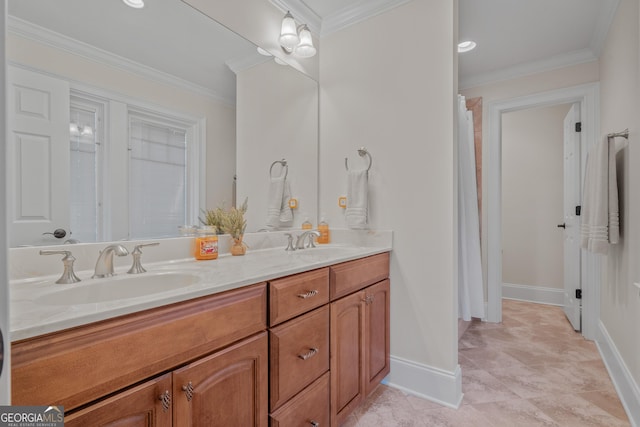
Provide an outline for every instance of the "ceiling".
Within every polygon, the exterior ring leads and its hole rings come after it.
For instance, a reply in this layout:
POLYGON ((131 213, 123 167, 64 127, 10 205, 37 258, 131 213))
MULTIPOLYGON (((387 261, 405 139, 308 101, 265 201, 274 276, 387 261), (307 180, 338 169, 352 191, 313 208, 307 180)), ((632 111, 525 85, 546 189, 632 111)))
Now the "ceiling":
MULTIPOLYGON (((131 9, 118 0, 103 1, 67 0, 46 1, 38 0, 8 0, 9 15, 20 19, 9 19, 9 31, 24 32, 28 21, 61 35, 63 39, 74 39, 99 48, 133 64, 141 64, 169 77, 176 77, 195 90, 219 97, 233 103, 235 98, 235 76, 227 64, 257 61, 255 46, 181 2, 174 0, 148 0, 144 9, 131 9)), ((594 60, 598 57, 619 0, 459 0, 459 40, 472 39, 478 43, 477 49, 459 56, 459 87, 464 88, 560 67, 594 60)), ((321 37, 405 3, 411 0, 266 0, 285 10, 290 10, 299 21, 307 23, 313 32, 321 37)))

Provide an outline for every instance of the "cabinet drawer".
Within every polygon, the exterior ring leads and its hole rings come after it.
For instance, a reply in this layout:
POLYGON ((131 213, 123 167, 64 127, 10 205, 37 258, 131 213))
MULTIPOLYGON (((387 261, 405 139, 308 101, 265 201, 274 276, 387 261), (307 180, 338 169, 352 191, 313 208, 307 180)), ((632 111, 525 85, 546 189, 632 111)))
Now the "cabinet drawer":
POLYGON ((272 412, 329 369, 329 307, 326 305, 318 309, 270 330, 270 408, 272 412))
POLYGON ((330 296, 332 301, 389 277, 389 252, 343 263, 330 267, 330 296))
POLYGON ((330 391, 329 386, 329 381, 330 375, 329 371, 272 414, 270 427, 308 426, 317 425, 321 427, 329 426, 330 415, 329 396, 330 391))
POLYGON ((269 323, 271 327, 325 304, 329 301, 329 267, 320 269, 287 277, 270 282, 269 293, 269 323))

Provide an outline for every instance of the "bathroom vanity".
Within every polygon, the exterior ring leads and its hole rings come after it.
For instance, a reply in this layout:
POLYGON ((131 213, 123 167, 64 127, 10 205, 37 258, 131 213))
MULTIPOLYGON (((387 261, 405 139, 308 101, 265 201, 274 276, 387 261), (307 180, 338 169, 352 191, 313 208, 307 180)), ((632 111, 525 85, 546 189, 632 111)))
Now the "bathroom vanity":
MULTIPOLYGON (((208 294, 14 341, 12 347, 12 389, 14 405, 64 405, 66 426, 114 425, 173 426, 203 425, 241 426, 340 425, 389 372, 389 252, 365 250, 358 255, 351 251, 345 262, 335 262, 333 257, 305 262, 304 257, 312 258, 312 249, 297 258, 295 270, 283 268, 284 273, 248 285, 244 278, 235 285, 217 288, 208 294)), ((249 262, 250 253, 241 262, 249 262)))

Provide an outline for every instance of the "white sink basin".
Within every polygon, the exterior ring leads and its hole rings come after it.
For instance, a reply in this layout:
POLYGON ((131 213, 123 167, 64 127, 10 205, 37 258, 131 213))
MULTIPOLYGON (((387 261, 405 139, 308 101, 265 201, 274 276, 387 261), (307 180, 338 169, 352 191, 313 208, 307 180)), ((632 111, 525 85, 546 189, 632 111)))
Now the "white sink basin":
POLYGON ((155 294, 169 291, 193 285, 200 281, 200 277, 196 274, 168 272, 164 273, 145 273, 138 275, 129 275, 103 279, 92 279, 83 281, 66 288, 43 295, 36 299, 36 303, 47 305, 74 305, 106 302, 155 294))

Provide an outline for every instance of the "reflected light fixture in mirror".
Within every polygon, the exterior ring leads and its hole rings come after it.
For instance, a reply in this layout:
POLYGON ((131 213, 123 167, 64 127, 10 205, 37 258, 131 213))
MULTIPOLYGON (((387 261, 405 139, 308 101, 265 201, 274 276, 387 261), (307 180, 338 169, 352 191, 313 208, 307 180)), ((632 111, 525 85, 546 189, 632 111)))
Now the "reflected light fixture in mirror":
POLYGON ((280 35, 278 39, 282 49, 287 55, 292 54, 301 58, 309 58, 314 56, 317 51, 313 44, 311 33, 307 25, 305 24, 297 25, 289 10, 283 18, 282 22, 280 35))
POLYGON ((134 8, 139 9, 144 7, 144 1, 142 0, 123 0, 123 1, 126 5, 131 7, 134 8))

